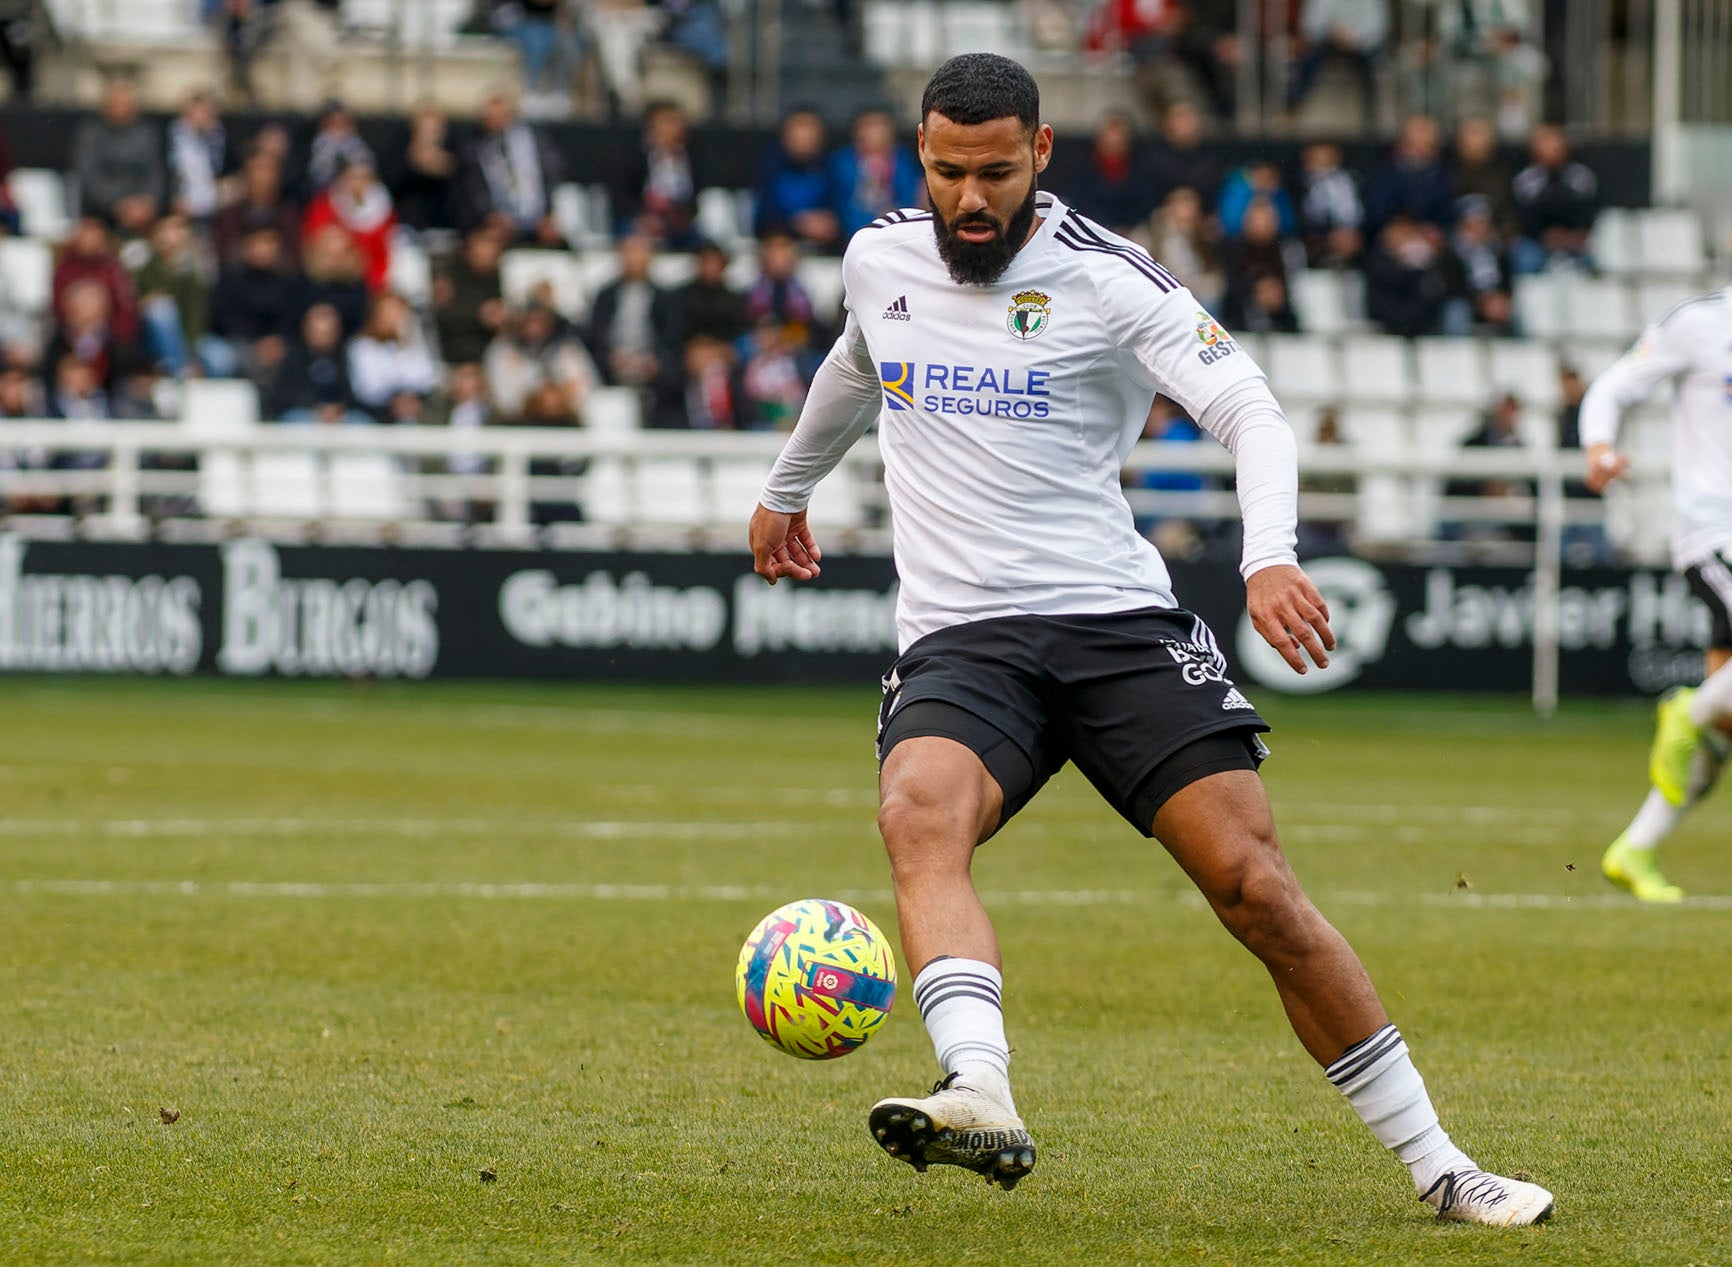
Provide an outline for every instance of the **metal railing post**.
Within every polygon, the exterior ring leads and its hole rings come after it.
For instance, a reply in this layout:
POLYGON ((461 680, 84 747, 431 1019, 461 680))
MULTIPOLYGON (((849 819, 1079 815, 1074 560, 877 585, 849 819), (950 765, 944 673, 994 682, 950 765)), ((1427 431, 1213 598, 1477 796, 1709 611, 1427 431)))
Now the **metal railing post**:
POLYGON ((139 450, 135 445, 119 442, 113 447, 109 468, 111 473, 109 519, 117 531, 126 534, 134 533, 143 525, 143 519, 139 512, 139 450))
POLYGON ((1535 569, 1533 576, 1533 670, 1532 699, 1534 711, 1542 717, 1553 717, 1559 708, 1561 667, 1561 627, 1560 612, 1564 525, 1566 506, 1559 454, 1553 449, 1538 454, 1540 471, 1537 484, 1535 569))
POLYGON ((529 511, 529 457, 523 450, 514 446, 501 455, 499 468, 500 492, 496 523, 502 535, 517 539, 529 537, 531 529, 529 511))

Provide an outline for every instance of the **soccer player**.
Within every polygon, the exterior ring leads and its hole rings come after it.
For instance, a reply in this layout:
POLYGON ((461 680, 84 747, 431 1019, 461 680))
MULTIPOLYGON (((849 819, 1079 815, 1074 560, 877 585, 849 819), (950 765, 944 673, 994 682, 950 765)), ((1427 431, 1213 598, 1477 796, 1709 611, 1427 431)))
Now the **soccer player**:
POLYGON ((876 418, 894 524, 900 654, 886 679, 880 722, 880 828, 891 863, 906 962, 916 970, 913 993, 944 1074, 930 1096, 881 1100, 868 1123, 881 1148, 922 1171, 935 1162, 963 1167, 1009 1189, 1034 1167, 1035 1149, 1011 1096, 998 939, 970 879, 971 855, 1071 760, 1134 828, 1161 841, 1207 898, 1220 919, 1268 968, 1297 1036, 1377 1137, 1408 1166, 1419 1195, 1445 1219, 1510 1226, 1538 1222, 1554 1205, 1545 1188, 1484 1172, 1443 1132, 1420 1075, 1353 950, 1306 898, 1280 850, 1258 770, 1266 724, 1230 679, 1209 628, 1177 605, 1161 555, 1136 533, 1118 478, 1158 391, 1174 399, 1235 454, 1248 608, 1258 630, 1301 674, 1335 645, 1323 598, 1296 564, 1296 447, 1292 433, 1253 359, 1147 254, 1036 189, 1053 149, 1034 81, 1017 62, 973 53, 941 65, 925 89, 918 141, 933 210, 891 212, 853 237, 844 260, 848 315, 749 524, 756 571, 771 582, 817 578, 822 556, 804 511, 814 487, 876 418))
POLYGON ((1659 705, 1649 767, 1652 789, 1631 823, 1602 855, 1605 877, 1646 903, 1681 901, 1683 890, 1667 881, 1656 864, 1656 847, 1715 785, 1732 747, 1732 452, 1732 290, 1732 286, 1681 304, 1647 330, 1634 347, 1595 381, 1582 402, 1579 424, 1587 462, 1587 484, 1598 493, 1626 471, 1629 461, 1615 449, 1621 414, 1663 382, 1677 380, 1678 388, 1672 412, 1674 518, 1672 560, 1713 616, 1703 684, 1666 695, 1659 705))

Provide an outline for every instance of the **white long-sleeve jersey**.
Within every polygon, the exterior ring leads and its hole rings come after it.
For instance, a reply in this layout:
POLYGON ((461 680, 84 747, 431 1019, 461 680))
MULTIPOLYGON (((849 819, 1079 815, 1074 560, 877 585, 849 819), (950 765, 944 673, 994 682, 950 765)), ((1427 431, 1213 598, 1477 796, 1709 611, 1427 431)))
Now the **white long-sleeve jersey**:
POLYGON ((1578 421, 1581 444, 1602 443, 1615 445, 1622 414, 1664 382, 1676 381, 1677 388, 1672 410, 1674 519, 1672 549, 1674 565, 1683 570, 1732 547, 1732 286, 1684 303, 1649 328, 1631 350, 1595 380, 1583 400, 1578 421))
POLYGON ((950 625, 1005 616, 1101 613, 1176 605, 1167 568, 1157 549, 1138 534, 1120 484, 1121 467, 1142 431, 1157 391, 1173 399, 1235 454, 1245 534, 1242 574, 1295 559, 1297 465, 1295 440, 1258 367, 1187 291, 1138 246, 1107 232, 1044 193, 1039 195, 1040 226, 999 281, 989 286, 959 286, 939 258, 929 213, 895 212, 854 236, 844 259, 847 326, 831 350, 762 495, 765 508, 790 513, 804 508, 814 488, 876 418, 901 586, 897 627, 901 646, 950 625))

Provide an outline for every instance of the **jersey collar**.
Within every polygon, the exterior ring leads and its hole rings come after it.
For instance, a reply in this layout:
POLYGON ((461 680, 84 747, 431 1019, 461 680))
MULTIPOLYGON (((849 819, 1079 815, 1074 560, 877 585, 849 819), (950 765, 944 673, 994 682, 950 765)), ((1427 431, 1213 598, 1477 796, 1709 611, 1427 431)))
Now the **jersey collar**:
POLYGON ((1036 215, 1042 221, 1035 233, 1018 252, 1000 282, 1004 283, 1015 277, 1019 271, 1034 266, 1051 247, 1053 235, 1068 213, 1068 208, 1055 194, 1040 190, 1036 195, 1036 215))

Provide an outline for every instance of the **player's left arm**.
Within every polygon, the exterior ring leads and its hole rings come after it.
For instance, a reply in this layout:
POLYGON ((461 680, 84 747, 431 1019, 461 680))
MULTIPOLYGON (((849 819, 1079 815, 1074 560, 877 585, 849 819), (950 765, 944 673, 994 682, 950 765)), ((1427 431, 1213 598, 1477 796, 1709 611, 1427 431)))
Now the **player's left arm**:
POLYGON ((1260 369, 1183 287, 1166 288, 1155 298, 1133 278, 1102 287, 1103 307, 1133 377, 1177 402, 1194 420, 1233 453, 1244 537, 1241 571, 1246 583, 1247 609, 1259 634, 1301 675, 1308 671, 1306 657, 1323 668, 1335 643, 1325 600, 1297 563, 1298 462, 1295 436, 1260 369))

